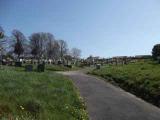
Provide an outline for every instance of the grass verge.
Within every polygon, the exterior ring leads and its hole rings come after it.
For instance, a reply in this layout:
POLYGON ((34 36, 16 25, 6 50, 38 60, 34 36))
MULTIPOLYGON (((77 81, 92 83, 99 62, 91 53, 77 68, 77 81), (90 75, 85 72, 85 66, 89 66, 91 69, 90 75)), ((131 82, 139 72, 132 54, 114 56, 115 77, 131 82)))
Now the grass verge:
POLYGON ((113 82, 120 86, 122 88, 138 96, 155 105, 160 107, 160 68, 160 64, 158 64, 155 62, 151 60, 143 60, 145 61, 140 61, 135 63, 131 63, 127 65, 117 65, 119 66, 111 65, 107 65, 103 67, 99 70, 94 69, 94 70, 89 72, 89 74, 100 76, 113 83, 113 82))
POLYGON ((2 67, 4 68, 0 70, 0 119, 21 120, 76 120, 88 120, 88 116, 86 111, 86 107, 82 99, 73 85, 72 82, 65 77, 60 75, 53 72, 47 71, 43 73, 31 72, 24 72, 22 68, 8 67, 2 67))

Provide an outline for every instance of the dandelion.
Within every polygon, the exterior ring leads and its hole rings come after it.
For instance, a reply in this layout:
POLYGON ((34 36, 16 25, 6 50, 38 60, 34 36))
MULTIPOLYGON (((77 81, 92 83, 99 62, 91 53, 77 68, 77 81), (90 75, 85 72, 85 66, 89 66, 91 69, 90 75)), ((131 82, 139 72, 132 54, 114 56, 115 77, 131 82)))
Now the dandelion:
POLYGON ((66 109, 68 109, 68 106, 66 106, 66 109))
POLYGON ((23 110, 24 110, 24 107, 22 106, 19 107, 23 110))

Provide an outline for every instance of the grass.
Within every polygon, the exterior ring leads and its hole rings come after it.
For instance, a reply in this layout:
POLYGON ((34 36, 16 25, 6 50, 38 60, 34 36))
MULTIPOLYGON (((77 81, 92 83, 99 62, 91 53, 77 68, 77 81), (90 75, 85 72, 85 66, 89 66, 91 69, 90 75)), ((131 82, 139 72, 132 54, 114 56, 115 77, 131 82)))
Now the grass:
POLYGON ((72 68, 67 67, 63 65, 46 65, 46 70, 53 71, 69 71, 76 70, 81 69, 75 66, 72 66, 72 68))
POLYGON ((24 68, 7 67, 3 67, 0 71, 0 119, 4 120, 8 119, 13 120, 69 120, 88 120, 88 116, 86 112, 86 108, 84 103, 82 99, 79 95, 77 91, 70 80, 67 78, 63 76, 50 71, 45 71, 44 73, 30 72, 24 72, 24 68))
MULTIPOLYGON (((74 65, 72 65, 72 68, 67 67, 63 65, 49 64, 45 64, 45 70, 50 71, 72 71, 81 69, 81 68, 74 65)), ((37 65, 35 64, 30 64, 33 65, 33 68, 35 72, 37 68, 37 65)), ((29 64, 23 64, 22 67, 25 67, 25 65, 31 65, 29 64)))
POLYGON ((111 65, 107 65, 98 70, 95 69, 88 73, 100 76, 113 83, 115 83, 124 89, 146 100, 158 106, 160 106, 160 64, 157 63, 151 60, 143 60, 145 61, 140 61, 126 65, 117 65, 119 66, 111 65))

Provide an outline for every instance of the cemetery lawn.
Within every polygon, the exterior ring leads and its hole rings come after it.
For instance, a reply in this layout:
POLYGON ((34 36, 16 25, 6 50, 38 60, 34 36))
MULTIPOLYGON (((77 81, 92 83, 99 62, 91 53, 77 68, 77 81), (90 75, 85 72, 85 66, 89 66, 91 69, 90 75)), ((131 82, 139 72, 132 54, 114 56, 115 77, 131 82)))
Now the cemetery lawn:
POLYGON ((66 67, 62 65, 47 65, 46 63, 45 67, 46 65, 46 70, 53 71, 72 71, 80 69, 80 68, 73 65, 72 68, 66 67))
POLYGON ((45 71, 44 73, 32 72, 24 72, 24 68, 7 67, 3 66, 2 66, 0 70, 0 119, 21 120, 76 120, 88 120, 88 115, 86 111, 86 107, 83 101, 73 84, 68 78, 50 71, 45 71))
POLYGON ((157 63, 151 60, 146 60, 137 62, 133 63, 129 63, 128 65, 117 65, 119 66, 113 65, 107 65, 98 70, 95 69, 88 73, 95 75, 100 76, 106 79, 106 81, 108 81, 119 86, 127 91, 128 91, 146 100, 147 101, 160 107, 160 64, 157 63))

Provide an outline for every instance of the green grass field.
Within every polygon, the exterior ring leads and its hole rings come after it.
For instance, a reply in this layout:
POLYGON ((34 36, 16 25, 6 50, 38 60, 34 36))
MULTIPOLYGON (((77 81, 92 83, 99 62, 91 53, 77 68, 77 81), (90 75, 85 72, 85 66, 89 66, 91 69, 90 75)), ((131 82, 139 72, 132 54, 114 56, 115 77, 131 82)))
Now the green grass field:
POLYGON ((131 63, 127 65, 119 65, 117 66, 113 65, 109 65, 103 66, 100 70, 96 70, 96 69, 90 72, 90 74, 92 74, 100 76, 104 78, 108 81, 112 82, 118 85, 124 89, 154 104, 158 106, 160 106, 160 64, 157 63, 151 60, 147 60, 143 61, 140 61, 135 63, 131 63))
POLYGON ((66 67, 62 65, 44 65, 46 66, 46 70, 53 71, 71 71, 81 69, 75 66, 72 66, 72 68, 66 67))
POLYGON ((24 72, 24 68, 6 67, 2 66, 0 70, 0 119, 5 120, 60 120, 88 120, 88 116, 86 110, 85 104, 70 80, 68 78, 64 77, 63 76, 50 71, 45 71, 44 73, 32 72, 24 72))

